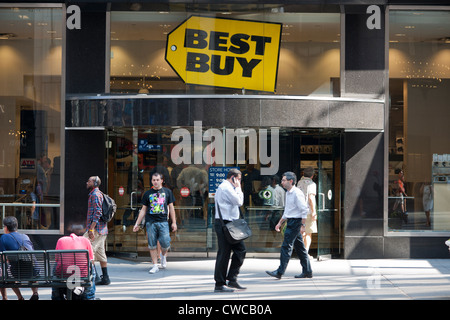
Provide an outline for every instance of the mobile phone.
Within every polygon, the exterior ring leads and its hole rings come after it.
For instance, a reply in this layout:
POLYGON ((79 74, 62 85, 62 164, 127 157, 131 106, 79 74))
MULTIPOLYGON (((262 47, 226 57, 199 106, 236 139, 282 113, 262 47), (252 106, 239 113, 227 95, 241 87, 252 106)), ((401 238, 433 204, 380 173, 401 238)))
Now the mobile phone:
POLYGON ((235 177, 232 177, 232 181, 234 185, 236 182, 235 181, 235 177))

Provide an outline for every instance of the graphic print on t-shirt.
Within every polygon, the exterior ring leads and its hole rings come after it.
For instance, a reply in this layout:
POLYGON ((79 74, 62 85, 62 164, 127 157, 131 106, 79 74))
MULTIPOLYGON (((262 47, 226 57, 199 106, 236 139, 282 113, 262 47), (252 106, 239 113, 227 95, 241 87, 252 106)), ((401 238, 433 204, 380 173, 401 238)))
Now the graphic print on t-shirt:
POLYGON ((165 205, 164 207, 165 201, 165 193, 161 193, 157 192, 158 193, 153 193, 149 195, 150 210, 150 214, 165 214, 165 205))

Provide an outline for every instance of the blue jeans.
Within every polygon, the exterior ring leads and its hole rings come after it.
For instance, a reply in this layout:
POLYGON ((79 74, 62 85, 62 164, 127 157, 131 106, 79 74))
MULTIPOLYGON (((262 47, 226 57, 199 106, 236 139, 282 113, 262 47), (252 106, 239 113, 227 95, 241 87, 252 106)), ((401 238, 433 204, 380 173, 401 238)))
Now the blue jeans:
POLYGON ((83 300, 94 300, 95 298, 96 286, 95 288, 96 270, 93 264, 92 266, 93 272, 92 283, 91 287, 89 287, 85 288, 85 290, 83 294, 83 300))
POLYGON ((280 258, 280 265, 277 271, 279 274, 283 275, 285 272, 293 251, 294 247, 300 260, 300 263, 302 267, 302 272, 306 274, 312 274, 312 271, 307 250, 306 250, 300 230, 302 221, 301 219, 292 218, 287 220, 287 224, 285 232, 284 239, 283 243, 281 247, 280 258))
POLYGON ((148 245, 149 249, 156 249, 158 240, 160 242, 161 248, 165 250, 170 248, 170 240, 171 242, 169 226, 167 221, 162 222, 146 222, 146 228, 148 241, 148 245))

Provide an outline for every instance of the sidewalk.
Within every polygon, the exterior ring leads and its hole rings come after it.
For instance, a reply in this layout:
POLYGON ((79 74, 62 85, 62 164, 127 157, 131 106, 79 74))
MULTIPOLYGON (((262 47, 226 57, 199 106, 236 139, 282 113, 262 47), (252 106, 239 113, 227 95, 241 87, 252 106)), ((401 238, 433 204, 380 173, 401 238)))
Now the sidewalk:
MULTIPOLYGON (((153 264, 146 262, 113 258, 108 259, 108 269, 112 283, 107 286, 97 286, 97 297, 103 300, 140 300, 151 299, 200 301, 205 300, 362 300, 450 300, 450 259, 390 259, 368 260, 332 260, 320 261, 312 260, 313 279, 295 279, 294 275, 300 273, 299 259, 291 259, 285 276, 280 280, 268 276, 264 270, 275 270, 278 266, 279 260, 274 258, 268 259, 246 258, 240 274, 239 281, 247 290, 230 293, 214 293, 214 283, 213 276, 215 259, 190 259, 172 258, 169 255, 167 268, 155 274, 147 273, 153 264)), ((49 300, 51 296, 51 289, 39 289, 40 300, 49 300)), ((25 288, 22 292, 26 300, 31 295, 31 291, 25 288)), ((10 299, 16 299, 11 289, 8 293, 10 299)), ((100 271, 99 265, 96 270, 100 271)))

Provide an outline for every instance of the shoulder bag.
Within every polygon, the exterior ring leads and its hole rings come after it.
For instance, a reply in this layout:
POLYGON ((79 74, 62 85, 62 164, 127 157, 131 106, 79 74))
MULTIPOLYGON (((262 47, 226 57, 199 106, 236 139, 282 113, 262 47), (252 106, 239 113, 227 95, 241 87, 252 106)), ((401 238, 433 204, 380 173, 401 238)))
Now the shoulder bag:
MULTIPOLYGON (((20 254, 13 258, 15 259, 22 262, 30 262, 32 261, 32 257, 31 254, 20 254)), ((24 245, 24 241, 23 240, 21 245, 18 240, 16 238, 11 232, 10 235, 15 241, 16 241, 19 246, 18 250, 16 251, 29 251, 27 247, 24 245)))
POLYGON ((240 242, 248 238, 252 235, 251 229, 249 227, 245 219, 238 219, 228 222, 230 223, 225 224, 222 217, 219 204, 217 202, 216 204, 218 207, 218 211, 222 226, 223 231, 226 239, 230 244, 235 244, 240 242))

